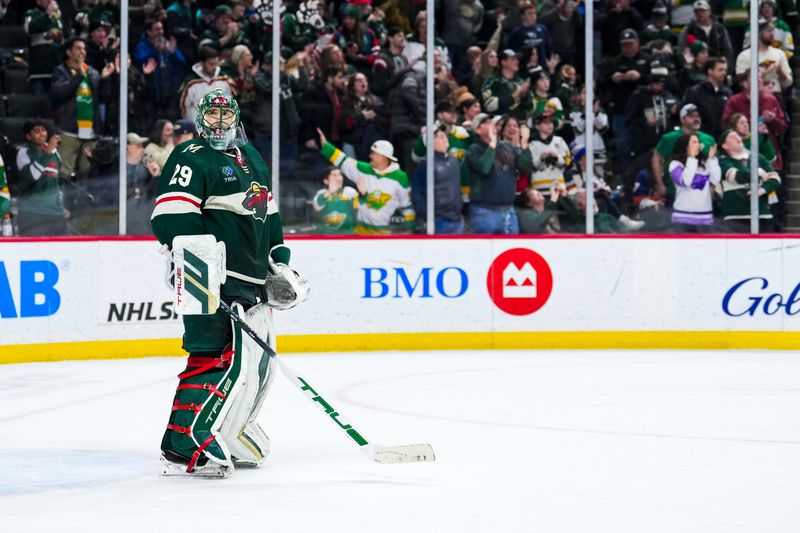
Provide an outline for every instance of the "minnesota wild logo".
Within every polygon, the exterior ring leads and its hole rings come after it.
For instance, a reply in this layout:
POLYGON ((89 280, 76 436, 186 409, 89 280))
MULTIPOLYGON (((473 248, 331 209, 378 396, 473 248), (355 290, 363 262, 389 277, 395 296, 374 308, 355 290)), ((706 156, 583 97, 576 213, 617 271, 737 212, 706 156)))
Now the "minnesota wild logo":
POLYGON ((383 208, 389 201, 392 197, 391 195, 378 190, 376 190, 369 194, 366 199, 366 203, 370 209, 379 210, 383 208))
POLYGON ((253 182, 245 193, 245 197, 241 205, 246 209, 250 210, 253 217, 259 220, 266 221, 268 210, 268 205, 272 197, 266 186, 253 182))
POLYGON ((340 228, 347 218, 347 214, 335 211, 326 215, 323 219, 325 223, 335 228, 340 228))

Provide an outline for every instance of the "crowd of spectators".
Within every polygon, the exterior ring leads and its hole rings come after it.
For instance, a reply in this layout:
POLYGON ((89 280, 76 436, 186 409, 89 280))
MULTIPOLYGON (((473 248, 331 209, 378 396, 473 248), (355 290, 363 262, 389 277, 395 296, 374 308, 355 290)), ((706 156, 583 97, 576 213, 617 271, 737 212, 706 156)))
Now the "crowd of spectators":
MULTIPOLYGON (((269 163, 273 134, 280 137, 281 200, 289 228, 327 233, 384 234, 427 230, 426 61, 434 61, 434 216, 436 233, 555 233, 584 231, 587 193, 592 192, 596 232, 662 232, 749 231, 749 196, 759 195, 761 231, 781 231, 785 220, 787 152, 793 81, 795 1, 760 0, 758 28, 759 188, 750 190, 749 23, 746 1, 614 0, 596 2, 593 132, 584 113, 584 3, 573 0, 437 0, 434 21, 420 0, 293 0, 282 5, 280 63, 280 124, 272 126, 272 16, 270 3, 258 0, 196 1, 131 0, 127 134, 128 233, 149 233, 148 218, 160 173, 173 147, 195 135, 194 116, 197 101, 217 87, 237 97, 248 138, 269 163), (427 24, 435 25, 434 57, 426 56, 427 24), (586 168, 586 135, 593 135, 594 166, 586 168)), ((3 69, 24 72, 24 89, 3 74, 4 104, 0 215, 13 214, 18 234, 39 235, 105 231, 101 224, 80 219, 80 213, 116 212, 115 171, 119 122, 120 14, 118 0, 0 0, 0 25, 25 31, 25 46, 0 47, 3 69), (29 105, 22 114, 11 113, 17 93, 27 93, 29 105)))

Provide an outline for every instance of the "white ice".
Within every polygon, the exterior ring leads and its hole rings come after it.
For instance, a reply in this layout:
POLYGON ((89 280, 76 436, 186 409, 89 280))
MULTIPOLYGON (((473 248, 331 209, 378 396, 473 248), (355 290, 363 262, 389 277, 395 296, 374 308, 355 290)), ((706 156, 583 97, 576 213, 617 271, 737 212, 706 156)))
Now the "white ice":
POLYGON ((587 533, 800 532, 800 355, 786 352, 484 352, 455 352, 289 355, 287 360, 310 377, 367 438, 381 444, 431 442, 438 456, 434 463, 386 465, 371 463, 299 392, 278 376, 260 419, 274 443, 266 466, 256 470, 238 470, 225 481, 159 477, 159 447, 182 358, 0 365, 0 532, 62 532, 259 531, 281 533, 310 532, 530 532, 587 533))

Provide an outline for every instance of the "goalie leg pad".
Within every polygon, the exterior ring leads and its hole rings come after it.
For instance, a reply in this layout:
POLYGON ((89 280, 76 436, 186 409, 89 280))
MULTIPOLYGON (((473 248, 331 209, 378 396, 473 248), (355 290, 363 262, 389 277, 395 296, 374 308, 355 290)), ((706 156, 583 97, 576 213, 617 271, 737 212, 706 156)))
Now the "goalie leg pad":
MULTIPOLYGON (((190 356, 186 370, 179 375, 180 382, 177 388, 170 418, 161 446, 167 461, 181 463, 186 460, 186 474, 200 473, 209 461, 220 466, 224 470, 230 470, 234 468, 230 449, 221 429, 229 413, 238 403, 237 399, 245 388, 249 359, 244 356, 243 335, 238 324, 232 323, 233 338, 229 349, 217 358, 190 356)), ((241 317, 244 313, 242 306, 234 302, 231 306, 241 317)))
MULTIPOLYGON (((275 375, 276 363, 253 341, 249 337, 245 337, 243 343, 243 357, 246 361, 247 371, 244 376, 244 384, 235 404, 227 416, 221 428, 221 435, 230 448, 234 463, 238 466, 259 466, 270 452, 270 440, 256 421, 256 419, 275 375)), ((246 324, 262 335, 271 347, 275 348, 275 338, 271 312, 267 304, 259 304, 248 310, 244 317, 246 324)))

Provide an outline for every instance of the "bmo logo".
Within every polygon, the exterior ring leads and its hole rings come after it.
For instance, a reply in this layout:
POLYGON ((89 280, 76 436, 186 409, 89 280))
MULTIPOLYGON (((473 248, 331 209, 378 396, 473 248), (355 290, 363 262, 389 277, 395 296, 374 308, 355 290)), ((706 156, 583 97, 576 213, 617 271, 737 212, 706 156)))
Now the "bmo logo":
POLYGON ((518 316, 530 315, 543 307, 549 298, 552 291, 553 282, 552 271, 544 258, 531 250, 524 248, 514 248, 499 255, 490 266, 487 278, 487 287, 490 297, 497 307, 506 313, 518 316))

